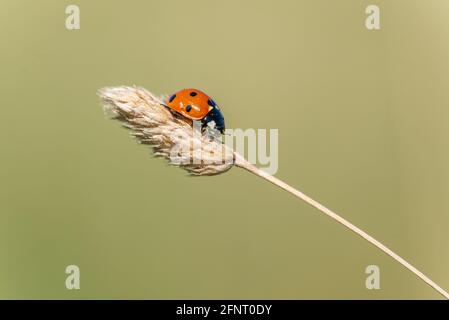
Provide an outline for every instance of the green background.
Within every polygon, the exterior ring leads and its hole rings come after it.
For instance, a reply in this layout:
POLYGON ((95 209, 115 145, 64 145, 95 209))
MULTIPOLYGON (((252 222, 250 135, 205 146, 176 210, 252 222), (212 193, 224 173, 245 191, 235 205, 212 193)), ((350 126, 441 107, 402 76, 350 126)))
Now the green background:
POLYGON ((431 299, 441 297, 397 263, 354 234, 278 188, 236 168, 220 176, 191 178, 183 171, 151 157, 149 148, 137 145, 124 129, 104 116, 95 91, 102 86, 140 85, 157 94, 170 93, 187 86, 204 90, 220 104, 230 128, 279 128, 279 168, 277 176, 327 205, 392 248, 442 286, 449 290, 449 254, 447 236, 449 229, 449 122, 449 19, 449 1, 346 1, 260 1, 217 1, 203 0, 181 1, 34 1, 0 0, 0 298, 152 298, 359 299, 431 299), (366 6, 374 3, 381 7, 381 31, 368 31, 364 25, 366 6), (81 30, 70 31, 65 29, 66 5, 78 4, 81 11, 81 30), (81 268, 81 291, 65 289, 65 268, 72 263, 81 268), (381 290, 366 290, 364 269, 373 263, 381 268, 381 290))

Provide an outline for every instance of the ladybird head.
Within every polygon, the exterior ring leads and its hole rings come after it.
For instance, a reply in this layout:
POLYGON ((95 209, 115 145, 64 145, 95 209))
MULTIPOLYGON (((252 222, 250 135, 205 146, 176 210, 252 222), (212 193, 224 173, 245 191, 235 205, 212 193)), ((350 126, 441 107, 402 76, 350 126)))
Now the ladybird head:
POLYGON ((203 122, 204 120, 205 125, 208 125, 214 128, 223 134, 225 130, 225 124, 224 117, 220 109, 219 108, 212 99, 208 98, 208 104, 211 108, 211 109, 204 119, 203 122))

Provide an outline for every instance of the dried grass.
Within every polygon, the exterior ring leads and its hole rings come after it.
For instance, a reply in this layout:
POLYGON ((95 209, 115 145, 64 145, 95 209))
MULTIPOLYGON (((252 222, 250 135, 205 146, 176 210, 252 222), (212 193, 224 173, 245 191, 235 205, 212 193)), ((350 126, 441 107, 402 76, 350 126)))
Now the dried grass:
POLYGON ((192 129, 192 121, 169 111, 163 104, 163 100, 142 88, 121 86, 100 89, 98 93, 103 103, 105 109, 115 119, 120 121, 126 128, 130 129, 132 134, 140 143, 151 145, 154 150, 154 155, 167 159, 170 164, 181 167, 194 175, 215 175, 229 170, 234 165, 234 155, 232 150, 218 140, 201 134, 192 129))
POLYGON ((195 130, 192 130, 192 122, 171 112, 163 105, 160 98, 141 88, 121 86, 99 89, 99 95, 107 111, 111 112, 114 118, 122 122, 124 126, 128 128, 140 143, 152 145, 156 155, 168 159, 171 164, 178 165, 194 175, 212 175, 224 172, 230 169, 233 165, 238 166, 260 177, 265 179, 307 203, 372 244, 398 262, 447 299, 449 299, 449 294, 429 278, 397 254, 362 230, 323 205, 282 181, 261 170, 227 147, 218 140, 205 138, 204 136, 195 134, 195 130), (183 146, 182 150, 176 153, 174 158, 171 149, 177 145, 183 146))

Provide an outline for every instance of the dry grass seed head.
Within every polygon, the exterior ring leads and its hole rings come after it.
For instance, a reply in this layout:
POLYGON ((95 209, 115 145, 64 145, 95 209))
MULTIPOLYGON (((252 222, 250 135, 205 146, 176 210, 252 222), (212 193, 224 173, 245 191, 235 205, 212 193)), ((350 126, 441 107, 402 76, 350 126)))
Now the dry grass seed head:
POLYGON ((216 139, 211 139, 193 130, 191 120, 173 113, 163 105, 162 99, 142 88, 121 86, 101 88, 98 92, 105 110, 115 119, 120 121, 126 128, 130 129, 132 134, 140 143, 151 145, 154 150, 154 155, 166 158, 170 164, 183 168, 193 175, 215 175, 229 170, 234 165, 234 156, 233 151, 220 141, 216 139))

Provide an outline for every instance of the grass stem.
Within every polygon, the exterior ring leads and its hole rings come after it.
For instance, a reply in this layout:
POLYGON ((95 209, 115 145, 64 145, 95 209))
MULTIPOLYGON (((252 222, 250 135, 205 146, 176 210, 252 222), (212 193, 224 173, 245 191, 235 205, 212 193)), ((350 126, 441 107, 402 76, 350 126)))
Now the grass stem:
POLYGON ((337 214, 323 205, 296 189, 279 179, 258 168, 239 155, 235 153, 235 165, 244 169, 258 176, 267 180, 277 186, 292 194, 344 226, 361 237, 375 246, 398 262, 447 299, 449 299, 449 293, 443 289, 424 274, 404 259, 380 242, 359 228, 337 214))

